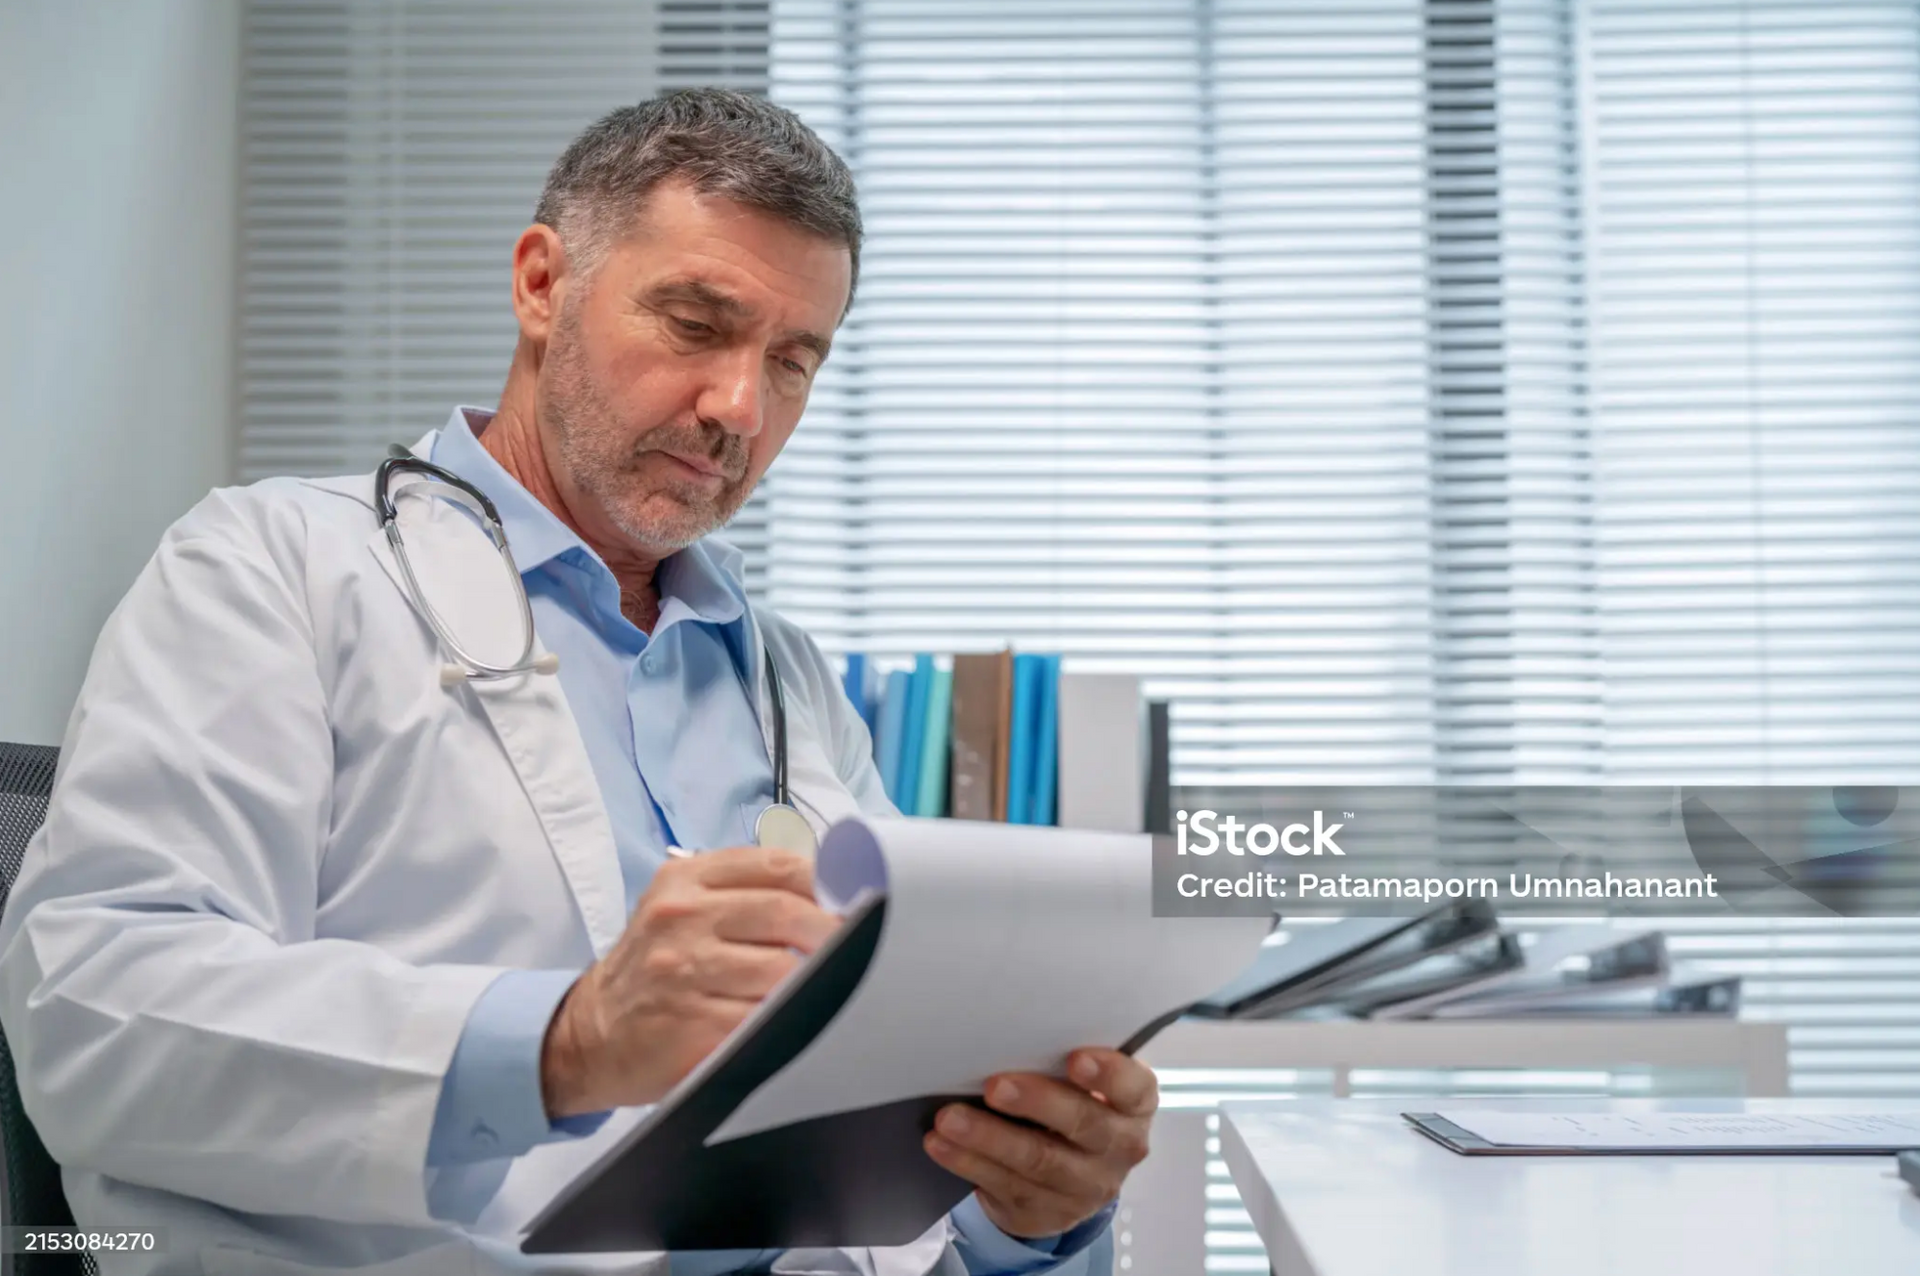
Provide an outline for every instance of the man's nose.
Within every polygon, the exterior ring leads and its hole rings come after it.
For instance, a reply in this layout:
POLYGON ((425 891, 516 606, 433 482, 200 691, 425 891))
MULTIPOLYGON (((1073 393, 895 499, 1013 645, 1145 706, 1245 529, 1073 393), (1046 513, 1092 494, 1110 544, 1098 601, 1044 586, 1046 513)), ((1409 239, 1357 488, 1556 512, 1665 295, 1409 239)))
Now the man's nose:
POLYGON ((729 353, 714 366, 714 374, 702 391, 696 410, 701 419, 712 422, 732 434, 750 438, 756 436, 763 427, 765 361, 757 351, 743 350, 729 353))

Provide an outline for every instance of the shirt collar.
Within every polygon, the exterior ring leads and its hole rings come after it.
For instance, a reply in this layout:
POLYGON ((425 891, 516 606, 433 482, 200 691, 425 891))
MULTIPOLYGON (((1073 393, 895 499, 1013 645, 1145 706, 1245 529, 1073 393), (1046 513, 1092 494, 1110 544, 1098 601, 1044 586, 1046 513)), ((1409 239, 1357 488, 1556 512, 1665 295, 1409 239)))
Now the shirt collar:
MULTIPOLYGON (((485 409, 458 406, 433 442, 430 459, 482 490, 495 506, 518 569, 524 578, 570 550, 610 575, 610 570, 581 538, 507 472, 477 439, 494 415, 485 409)), ((661 597, 661 619, 666 621, 670 606, 706 623, 724 625, 738 620, 745 614, 745 594, 729 568, 732 557, 725 546, 711 546, 703 539, 663 560, 656 581, 661 597)))

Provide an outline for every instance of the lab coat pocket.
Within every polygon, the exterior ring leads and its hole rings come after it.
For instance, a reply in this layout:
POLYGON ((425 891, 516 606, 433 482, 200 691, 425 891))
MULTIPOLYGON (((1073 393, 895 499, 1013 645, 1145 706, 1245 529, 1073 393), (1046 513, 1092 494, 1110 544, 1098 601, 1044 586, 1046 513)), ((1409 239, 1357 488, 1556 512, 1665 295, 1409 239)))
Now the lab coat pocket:
POLYGON ((431 1246, 397 1258, 363 1266, 310 1265, 233 1246, 215 1246, 201 1250, 202 1267, 208 1276, 343 1276, 349 1272, 354 1276, 477 1276, 480 1270, 474 1248, 465 1241, 457 1240, 431 1246))

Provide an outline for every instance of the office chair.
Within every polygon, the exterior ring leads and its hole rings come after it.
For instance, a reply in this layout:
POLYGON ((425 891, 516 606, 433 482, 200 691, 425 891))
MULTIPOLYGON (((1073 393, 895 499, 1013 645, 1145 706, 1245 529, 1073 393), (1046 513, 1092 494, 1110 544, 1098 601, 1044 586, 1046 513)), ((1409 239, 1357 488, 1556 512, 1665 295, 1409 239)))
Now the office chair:
MULTIPOLYGON (((0 1180, 0 1224, 7 1226, 73 1226, 73 1217, 64 1196, 60 1172, 28 1118, 21 1099, 10 1048, 0 1032, 0 1180)), ((51 747, 0 743, 0 911, 4 906, 21 869, 28 842, 43 821, 51 791, 58 751, 51 747)), ((93 1276, 98 1270, 91 1256, 71 1253, 0 1254, 0 1276, 93 1276)))

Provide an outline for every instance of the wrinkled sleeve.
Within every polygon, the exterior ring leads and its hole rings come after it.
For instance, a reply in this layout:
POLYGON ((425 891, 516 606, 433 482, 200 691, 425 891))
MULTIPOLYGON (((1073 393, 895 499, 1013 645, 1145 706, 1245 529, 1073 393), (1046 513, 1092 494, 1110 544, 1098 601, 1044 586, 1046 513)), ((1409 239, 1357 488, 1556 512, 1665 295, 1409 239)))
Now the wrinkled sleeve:
POLYGON ((428 1223, 423 1166, 441 1083, 473 1005, 504 971, 487 965, 411 965, 369 944, 315 938, 319 861, 331 817, 333 744, 305 591, 304 550, 298 532, 275 526, 248 491, 215 493, 172 529, 103 630, 71 720, 46 821, 31 845, 0 929, 0 1010, 28 1112, 58 1162, 246 1211, 360 1222, 428 1223))

